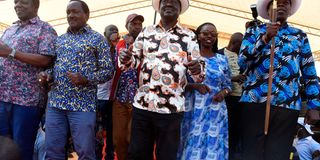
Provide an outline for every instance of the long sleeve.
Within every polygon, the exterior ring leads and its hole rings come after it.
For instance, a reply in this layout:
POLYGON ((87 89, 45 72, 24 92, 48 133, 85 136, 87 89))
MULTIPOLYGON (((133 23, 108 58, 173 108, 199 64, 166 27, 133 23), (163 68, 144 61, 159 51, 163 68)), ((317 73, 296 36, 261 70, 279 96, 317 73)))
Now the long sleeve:
POLYGON ((301 57, 300 59, 301 73, 304 80, 305 92, 307 100, 307 105, 309 109, 320 107, 320 90, 319 83, 316 72, 315 66, 310 47, 307 36, 305 33, 303 33, 301 53, 300 55, 301 57))
POLYGON ((100 83, 103 83, 111 79, 112 79, 114 71, 114 67, 112 62, 112 58, 110 54, 110 48, 106 40, 103 39, 103 37, 99 37, 101 38, 98 42, 97 46, 96 47, 97 68, 97 70, 93 72, 89 73, 88 72, 87 79, 88 79, 90 84, 92 84, 96 85, 100 83))
POLYGON ((263 27, 262 29, 257 27, 250 27, 246 32, 243 40, 242 43, 240 51, 238 63, 240 67, 240 73, 244 73, 248 71, 252 67, 254 63, 259 61, 259 60, 262 55, 264 49, 269 50, 271 47, 270 43, 266 45, 262 39, 262 37, 265 32, 266 31, 262 31, 263 27))
POLYGON ((223 76, 224 74, 223 78, 224 78, 222 82, 222 88, 225 89, 229 89, 230 91, 232 90, 231 85, 232 87, 231 78, 231 71, 229 67, 228 61, 226 56, 224 56, 226 64, 225 62, 225 66, 223 70, 223 76))

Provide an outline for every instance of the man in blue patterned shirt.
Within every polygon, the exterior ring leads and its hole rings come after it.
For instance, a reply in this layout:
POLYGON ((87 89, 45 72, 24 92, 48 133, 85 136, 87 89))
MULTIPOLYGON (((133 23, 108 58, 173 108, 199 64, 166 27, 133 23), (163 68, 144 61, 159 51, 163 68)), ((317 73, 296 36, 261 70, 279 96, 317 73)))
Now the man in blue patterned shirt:
MULTIPOLYGON (((97 84, 105 82, 112 78, 114 69, 109 50, 109 45, 102 35, 91 29, 86 23, 89 18, 89 9, 86 3, 80 0, 71 0, 68 5, 66 10, 69 27, 66 33, 57 38, 55 45, 56 60, 54 65, 52 78, 53 84, 49 93, 48 108, 46 118, 46 159, 51 160, 59 160, 65 158, 65 147, 68 129, 70 126, 71 135, 73 139, 75 149, 78 155, 80 160, 95 160, 95 131, 96 113, 95 115, 97 96, 97 84)), ((46 75, 40 76, 41 81, 48 79, 46 75)))
MULTIPOLYGON (((307 36, 302 30, 293 27, 287 24, 287 18, 295 13, 301 4, 301 0, 277 0, 276 18, 277 23, 267 24, 249 28, 246 32, 240 52, 239 61, 240 69, 247 75, 247 79, 244 84, 244 89, 240 101, 243 107, 241 128, 242 128, 244 159, 249 160, 263 159, 270 160, 280 160, 289 159, 289 154, 292 144, 294 131, 301 106, 301 98, 299 93, 300 81, 301 75, 305 81, 304 85, 306 89, 307 103, 309 109, 320 107, 319 95, 320 89, 318 82, 313 58, 307 36), (270 120, 268 135, 264 136, 264 129, 265 109, 267 97, 270 57, 271 39, 275 37, 275 49, 274 68, 272 90, 270 120)), ((270 19, 271 8, 272 0, 258 0, 257 5, 258 12, 260 16, 266 19, 270 19)))

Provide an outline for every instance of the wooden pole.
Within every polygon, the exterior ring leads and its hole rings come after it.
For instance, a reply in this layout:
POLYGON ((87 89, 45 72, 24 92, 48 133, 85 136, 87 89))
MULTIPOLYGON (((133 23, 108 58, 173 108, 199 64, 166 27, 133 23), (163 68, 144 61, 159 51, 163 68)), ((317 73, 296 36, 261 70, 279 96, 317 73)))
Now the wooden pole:
MULTIPOLYGON (((275 39, 273 36, 270 52, 270 65, 269 69, 268 86, 267 101, 266 106, 265 119, 264 134, 267 135, 268 133, 270 117, 270 111, 272 88, 273 79, 274 61, 274 57, 275 43, 275 39)), ((273 0, 272 6, 271 17, 271 22, 274 23, 275 23, 276 20, 277 0, 273 0)))

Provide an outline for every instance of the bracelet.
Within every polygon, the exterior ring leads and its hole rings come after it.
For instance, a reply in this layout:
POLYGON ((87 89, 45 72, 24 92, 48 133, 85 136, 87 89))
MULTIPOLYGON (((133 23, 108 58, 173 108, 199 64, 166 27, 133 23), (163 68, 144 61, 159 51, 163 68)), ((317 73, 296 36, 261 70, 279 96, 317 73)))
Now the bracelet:
POLYGON ((229 93, 228 89, 223 89, 225 90, 225 94, 228 95, 229 95, 229 93))

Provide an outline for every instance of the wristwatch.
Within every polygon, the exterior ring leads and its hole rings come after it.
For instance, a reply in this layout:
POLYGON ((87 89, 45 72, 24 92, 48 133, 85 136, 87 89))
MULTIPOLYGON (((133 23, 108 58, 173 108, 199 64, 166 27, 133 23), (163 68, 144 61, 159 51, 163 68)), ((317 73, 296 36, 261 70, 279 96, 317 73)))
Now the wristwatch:
POLYGON ((14 59, 16 52, 15 48, 14 50, 13 48, 11 52, 8 56, 9 59, 14 59))

